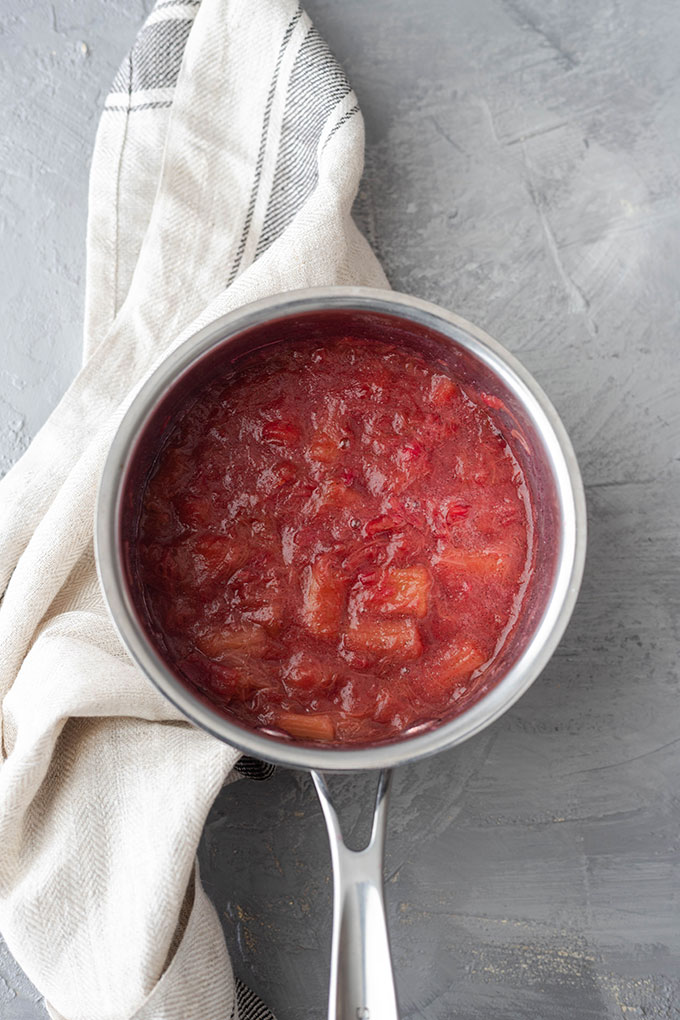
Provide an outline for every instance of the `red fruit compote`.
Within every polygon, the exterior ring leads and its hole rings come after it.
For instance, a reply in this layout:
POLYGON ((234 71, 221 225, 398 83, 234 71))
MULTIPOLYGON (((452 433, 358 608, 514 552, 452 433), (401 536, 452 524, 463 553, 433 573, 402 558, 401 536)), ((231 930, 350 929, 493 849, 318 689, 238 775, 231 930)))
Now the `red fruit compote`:
POLYGON ((440 363, 400 346, 350 336, 318 346, 307 341, 279 343, 243 357, 200 388, 166 426, 163 444, 145 486, 137 534, 135 570, 150 628, 163 636, 164 653, 177 673, 223 711, 245 724, 305 741, 334 745, 367 744, 394 739, 409 729, 455 715, 471 703, 512 630, 531 576, 533 553, 533 507, 520 463, 499 421, 500 399, 460 382, 440 363))

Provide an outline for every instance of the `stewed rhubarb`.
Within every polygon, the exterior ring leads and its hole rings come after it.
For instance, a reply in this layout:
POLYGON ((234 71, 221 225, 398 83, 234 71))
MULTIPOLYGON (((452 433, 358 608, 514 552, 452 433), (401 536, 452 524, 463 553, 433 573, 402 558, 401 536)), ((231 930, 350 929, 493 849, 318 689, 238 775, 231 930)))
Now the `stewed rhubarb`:
POLYGON ((533 512, 522 469, 504 429, 501 398, 466 385, 443 366, 403 347, 348 336, 317 348, 308 342, 279 343, 248 355, 202 386, 166 427, 164 443, 146 484, 138 528, 135 569, 150 627, 160 638, 166 657, 184 680, 241 723, 309 742, 357 744, 389 740, 412 727, 455 715, 474 699, 510 633, 531 575, 533 512))

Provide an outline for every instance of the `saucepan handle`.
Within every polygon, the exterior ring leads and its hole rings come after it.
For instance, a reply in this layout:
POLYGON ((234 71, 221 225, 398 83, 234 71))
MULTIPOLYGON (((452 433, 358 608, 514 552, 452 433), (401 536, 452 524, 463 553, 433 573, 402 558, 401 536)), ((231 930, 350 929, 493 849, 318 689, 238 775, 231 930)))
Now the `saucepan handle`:
POLYGON ((331 801, 326 781, 320 773, 312 772, 328 830, 334 877, 334 907, 328 1020, 399 1020, 383 896, 383 867, 388 798, 391 773, 386 770, 380 773, 376 797, 372 830, 369 844, 362 851, 351 851, 344 843, 337 815, 331 801))

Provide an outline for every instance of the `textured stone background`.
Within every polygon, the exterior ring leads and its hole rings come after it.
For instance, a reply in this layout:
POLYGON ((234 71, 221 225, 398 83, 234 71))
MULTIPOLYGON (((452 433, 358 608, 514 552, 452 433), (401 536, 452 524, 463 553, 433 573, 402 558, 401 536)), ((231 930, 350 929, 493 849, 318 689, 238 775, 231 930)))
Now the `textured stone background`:
MULTIPOLYGON (((573 621, 554 659, 530 692, 496 725, 452 752, 397 773, 389 833, 387 898, 403 1017, 427 1020, 594 1020, 680 1018, 678 770, 680 763, 678 656, 678 340, 680 321, 680 9, 674 0, 309 0, 308 10, 345 66, 361 100, 368 127, 367 169, 357 212, 395 287, 440 302, 483 326, 518 355, 550 393, 574 440, 586 483, 591 527, 586 579, 573 621)), ((0 285, 3 303, 0 415, 2 469, 19 456, 78 368, 79 363, 88 162, 106 88, 151 3, 112 0, 1 0, 0 285)), ((269 785, 237 784, 223 791, 208 821, 201 853, 204 879, 220 911, 237 970, 273 1005, 280 1020, 316 1020, 324 1014, 329 946, 329 857, 320 812, 306 776, 281 771, 269 785)), ((46 1013, 5 949, 0 949, 0 1016, 5 1020, 37 1020, 46 1013)), ((349 830, 361 822, 356 782, 337 783, 349 830)))

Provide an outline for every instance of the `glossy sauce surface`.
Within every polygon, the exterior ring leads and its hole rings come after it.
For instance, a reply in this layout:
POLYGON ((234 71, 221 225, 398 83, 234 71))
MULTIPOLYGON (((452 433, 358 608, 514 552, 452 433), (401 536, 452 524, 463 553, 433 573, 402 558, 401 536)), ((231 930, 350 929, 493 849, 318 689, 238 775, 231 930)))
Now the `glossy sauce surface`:
POLYGON ((317 348, 307 342, 278 344, 251 355, 203 388, 167 428, 163 446, 144 492, 138 532, 136 569, 151 627, 162 634, 165 655, 185 679, 238 720, 307 741, 366 744, 393 738, 410 727, 453 715, 470 701, 510 632, 531 574, 533 524, 530 499, 520 465, 499 426, 499 398, 461 386, 445 369, 408 350, 349 336, 317 348))

